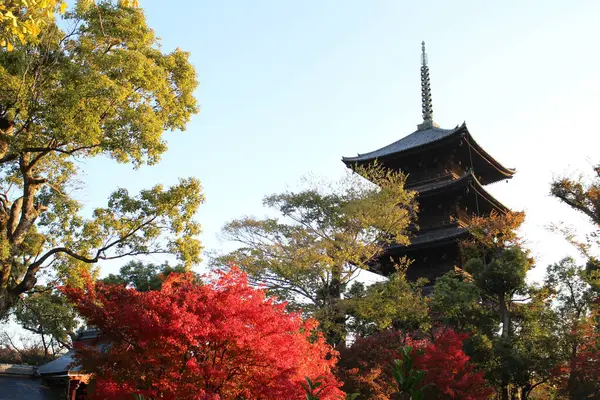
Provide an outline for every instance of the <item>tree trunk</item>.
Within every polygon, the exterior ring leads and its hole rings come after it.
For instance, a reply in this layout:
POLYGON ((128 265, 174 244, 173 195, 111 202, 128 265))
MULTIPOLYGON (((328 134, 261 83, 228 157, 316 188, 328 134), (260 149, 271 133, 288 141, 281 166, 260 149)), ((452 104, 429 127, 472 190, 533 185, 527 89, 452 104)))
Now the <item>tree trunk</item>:
MULTIPOLYGON (((502 328, 501 337, 503 341, 507 341, 509 337, 510 322, 508 310, 506 304, 506 300, 505 295, 503 292, 499 297, 499 305, 502 322, 502 328)), ((506 366, 507 365, 503 365, 501 375, 501 400, 509 400, 509 375, 506 366)))
POLYGON ((573 372, 575 365, 575 360, 577 355, 578 347, 576 343, 573 343, 571 350, 571 356, 569 362, 570 365, 569 374, 567 385, 567 390, 569 394, 569 398, 574 399, 576 398, 577 384, 576 378, 573 372))
POLYGON ((16 295, 6 288, 0 288, 0 320, 4 319, 8 314, 10 310, 14 307, 18 299, 18 295, 16 295))
POLYGON ((345 313, 341 306, 342 288, 341 278, 342 272, 342 267, 334 267, 332 270, 332 277, 327 289, 326 300, 326 306, 328 309, 327 322, 328 326, 325 327, 324 332, 327 341, 333 346, 338 348, 345 347, 346 333, 346 318, 345 313))

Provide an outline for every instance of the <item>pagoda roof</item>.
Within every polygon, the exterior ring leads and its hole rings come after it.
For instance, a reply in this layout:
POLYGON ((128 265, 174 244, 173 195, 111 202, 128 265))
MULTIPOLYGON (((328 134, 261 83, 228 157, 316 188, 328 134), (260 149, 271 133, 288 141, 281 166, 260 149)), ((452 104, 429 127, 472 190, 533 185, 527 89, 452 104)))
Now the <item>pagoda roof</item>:
POLYGON ((505 167, 485 151, 472 137, 467 128, 466 122, 451 129, 443 129, 433 125, 426 129, 418 130, 399 140, 393 143, 371 152, 357 155, 356 157, 342 157, 342 161, 349 167, 351 164, 372 162, 378 159, 393 158, 399 158, 409 153, 415 153, 426 150, 433 146, 440 145, 447 141, 452 141, 452 138, 458 138, 465 136, 469 145, 476 154, 487 161, 503 176, 507 178, 512 176, 517 170, 505 167))
POLYGON ((442 244, 462 237, 467 235, 469 229, 456 225, 445 228, 437 229, 417 234, 414 237, 410 238, 410 245, 402 245, 398 244, 390 246, 386 249, 386 253, 389 253, 398 250, 406 251, 429 246, 442 244))
POLYGON ((468 185, 482 198, 486 200, 499 211, 508 213, 509 209, 499 201, 485 189, 481 183, 472 172, 469 172, 457 179, 435 182, 410 188, 410 190, 416 191, 419 197, 424 197, 433 196, 439 193, 444 193, 456 188, 463 187, 468 185))
POLYGON ((352 163, 359 163, 373 160, 384 157, 401 153, 405 151, 422 147, 428 144, 433 143, 452 135, 459 131, 461 127, 458 126, 453 129, 444 129, 432 126, 431 128, 423 130, 418 130, 393 143, 374 151, 362 154, 359 154, 355 157, 343 157, 342 160, 345 164, 352 163))

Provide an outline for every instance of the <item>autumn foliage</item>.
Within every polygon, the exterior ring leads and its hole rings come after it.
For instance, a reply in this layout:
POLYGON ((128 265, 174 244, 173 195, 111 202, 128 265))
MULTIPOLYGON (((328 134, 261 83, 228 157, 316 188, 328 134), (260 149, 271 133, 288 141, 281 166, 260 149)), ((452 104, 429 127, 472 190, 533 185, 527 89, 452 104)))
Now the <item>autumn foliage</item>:
POLYGON ((81 348, 77 356, 84 370, 94 374, 93 399, 121 399, 134 394, 142 395, 146 398, 215 400, 248 398, 257 399, 299 399, 303 397, 302 383, 308 377, 323 382, 326 388, 321 394, 321 400, 335 399, 342 395, 337 381, 330 371, 338 358, 316 330, 316 322, 312 320, 303 321, 300 315, 286 312, 285 305, 266 297, 265 292, 249 286, 245 275, 236 269, 228 273, 221 273, 213 282, 201 285, 185 274, 170 274, 159 291, 139 292, 124 286, 90 282, 85 289, 65 288, 64 291, 91 325, 97 326, 111 345, 107 346, 81 348))
POLYGON ((552 383, 557 387, 561 388, 561 392, 567 393, 573 398, 600 398, 600 333, 598 325, 598 321, 600 321, 600 299, 594 300, 594 308, 588 317, 582 322, 573 327, 571 331, 572 350, 571 358, 563 363, 556 366, 553 370, 551 376, 552 383))
POLYGON ((344 381, 344 390, 348 393, 356 392, 361 394, 361 398, 377 400, 394 400, 395 391, 390 374, 390 365, 394 359, 402 359, 398 350, 404 346, 411 346, 415 369, 425 371, 425 377, 422 385, 425 389, 426 399, 449 399, 480 400, 487 399, 492 392, 485 380, 482 372, 475 372, 468 357, 463 350, 463 341, 467 336, 450 330, 446 330, 438 334, 435 340, 415 340, 397 331, 387 330, 376 335, 365 338, 360 338, 349 348, 341 352, 341 357, 338 367, 338 374, 344 381))

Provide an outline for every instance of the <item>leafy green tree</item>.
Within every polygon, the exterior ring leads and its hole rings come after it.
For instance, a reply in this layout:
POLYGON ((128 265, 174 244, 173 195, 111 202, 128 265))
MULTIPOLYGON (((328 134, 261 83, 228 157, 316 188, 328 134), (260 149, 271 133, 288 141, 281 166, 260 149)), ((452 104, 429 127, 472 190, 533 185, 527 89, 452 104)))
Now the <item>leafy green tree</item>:
POLYGON ((160 290, 163 280, 171 273, 185 273, 189 271, 183 265, 172 266, 165 262, 160 265, 149 263, 147 264, 140 261, 131 261, 119 269, 119 274, 110 274, 102 280, 108 284, 123 284, 143 292, 153 290, 160 290))
POLYGON ((346 316, 341 300, 345 288, 360 269, 366 269, 375 258, 381 256, 388 243, 408 244, 407 231, 415 212, 414 195, 404 189, 405 178, 402 174, 388 171, 376 166, 370 169, 358 169, 359 174, 368 178, 370 182, 356 174, 350 175, 338 186, 317 185, 306 190, 272 195, 265 198, 264 204, 280 213, 281 218, 258 219, 247 217, 228 223, 224 228, 224 237, 241 244, 240 248, 215 260, 214 264, 218 266, 235 264, 246 272, 254 282, 264 284, 273 294, 315 313, 330 343, 337 345, 343 343, 346 335, 346 316))
MULTIPOLYGON (((62 0, 4 0, 0 5, 0 47, 4 48, 8 51, 12 51, 15 45, 36 42, 43 29, 52 24, 56 14, 64 14, 68 5, 66 1, 62 0)), ((95 0, 80 0, 76 2, 78 7, 90 7, 96 4, 95 0)), ((138 7, 138 0, 120 0, 119 2, 122 6, 129 7, 138 7)))
POLYGON ((526 276, 533 263, 515 231, 523 220, 523 214, 493 215, 489 218, 474 218, 471 228, 472 239, 463 243, 463 252, 468 260, 465 266, 466 273, 451 273, 437 280, 430 304, 433 321, 471 334, 464 346, 472 360, 486 373, 489 380, 496 384, 503 399, 513 398, 526 399, 550 380, 550 370, 560 362, 561 355, 556 346, 559 336, 556 330, 558 316, 552 306, 552 293, 547 287, 537 288, 527 285, 526 276))
POLYGON ((573 398, 577 398, 582 385, 577 381, 576 376, 572 372, 577 369, 573 367, 573 363, 580 357, 581 349, 585 346, 592 312, 594 309, 597 292, 590 283, 589 267, 584 267, 577 264, 573 258, 567 257, 556 263, 549 266, 546 272, 545 284, 552 292, 554 296, 554 307, 557 317, 554 322, 554 327, 557 332, 557 339, 553 347, 561 350, 561 360, 567 363, 569 372, 564 392, 569 394, 573 398))
POLYGON ((365 337, 376 333, 382 330, 390 328, 405 332, 412 332, 418 329, 428 330, 430 326, 429 309, 426 301, 422 294, 422 282, 408 282, 401 271, 390 276, 387 280, 375 283, 365 288, 363 284, 356 281, 346 293, 343 303, 347 314, 352 317, 348 322, 348 331, 359 337, 365 337))
POLYGON ((80 183, 76 161, 99 156, 138 166, 156 163, 167 147, 162 135, 164 130, 182 130, 197 108, 193 93, 197 83, 194 69, 188 61, 188 54, 177 49, 167 55, 160 50, 158 40, 146 23, 142 11, 102 1, 92 8, 80 7, 64 15, 71 29, 65 33, 52 23, 39 34, 39 44, 28 43, 16 46, 13 52, 0 52, 0 315, 4 315, 16 303, 17 297, 35 287, 40 268, 53 265, 59 278, 70 283, 91 265, 101 260, 153 253, 174 253, 187 266, 199 260, 200 245, 196 237, 200 227, 192 218, 203 199, 199 182, 195 179, 183 179, 169 189, 159 185, 134 195, 121 187, 110 196, 107 207, 96 209, 89 220, 80 214, 82 204, 71 195, 80 183))
POLYGON ((72 306, 62 294, 51 288, 37 288, 37 290, 24 296, 17 305, 15 316, 17 321, 22 328, 39 336, 44 354, 46 358, 57 353, 57 351, 71 348, 71 339, 75 332, 79 324, 76 312, 72 306))

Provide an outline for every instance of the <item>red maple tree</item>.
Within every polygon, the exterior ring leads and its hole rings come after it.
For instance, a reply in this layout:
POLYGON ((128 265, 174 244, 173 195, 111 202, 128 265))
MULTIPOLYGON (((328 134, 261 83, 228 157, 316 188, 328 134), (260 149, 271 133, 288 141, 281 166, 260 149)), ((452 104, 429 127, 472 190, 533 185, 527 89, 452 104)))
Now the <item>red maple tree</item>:
POLYGON ((488 399, 493 391, 486 383, 483 372, 475 372, 469 357, 463 350, 463 341, 468 338, 468 334, 459 334, 451 330, 447 330, 442 333, 432 342, 427 342, 421 346, 416 346, 413 354, 416 369, 426 371, 424 385, 430 384, 436 391, 450 399, 475 400, 488 399), (416 352, 419 347, 422 352, 416 352))
POLYGON ((235 269, 228 273, 220 273, 217 279, 207 284, 198 284, 187 274, 173 274, 166 279, 159 291, 140 292, 121 286, 90 282, 84 289, 62 288, 89 324, 98 327, 110 345, 106 346, 80 348, 76 356, 83 369, 94 376, 91 389, 93 399, 129 399, 134 394, 142 395, 147 399, 189 399, 206 400, 250 398, 267 400, 298 399, 303 397, 302 383, 306 377, 322 382, 326 388, 321 394, 321 399, 330 400, 342 395, 338 382, 331 371, 338 357, 315 329, 317 325, 314 320, 303 321, 300 315, 286 312, 285 305, 267 297, 264 291, 250 287, 245 275, 235 269))
POLYGON ((426 399, 453 399, 476 400, 488 399, 492 392, 483 376, 483 372, 475 372, 468 356, 463 350, 463 342, 467 335, 457 333, 451 330, 440 330, 433 341, 427 340, 416 340, 398 331, 387 330, 366 338, 360 338, 350 347, 342 351, 337 370, 338 375, 344 382, 344 390, 349 393, 358 392, 366 398, 380 400, 395 399, 395 390, 390 372, 390 367, 394 359, 401 359, 399 349, 406 346, 411 346, 415 369, 425 371, 425 377, 422 384, 425 388, 426 399))

